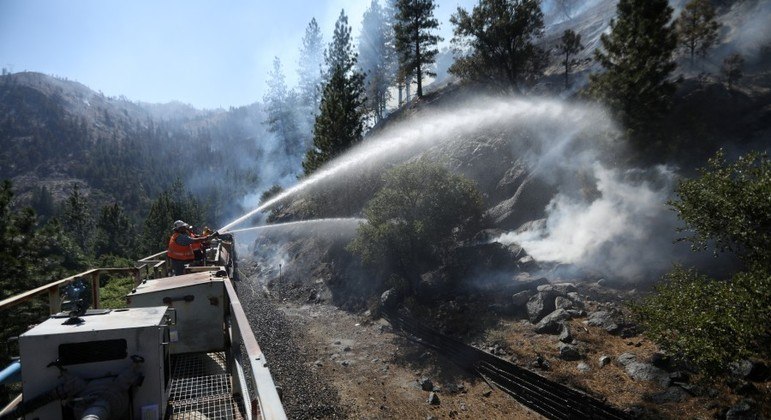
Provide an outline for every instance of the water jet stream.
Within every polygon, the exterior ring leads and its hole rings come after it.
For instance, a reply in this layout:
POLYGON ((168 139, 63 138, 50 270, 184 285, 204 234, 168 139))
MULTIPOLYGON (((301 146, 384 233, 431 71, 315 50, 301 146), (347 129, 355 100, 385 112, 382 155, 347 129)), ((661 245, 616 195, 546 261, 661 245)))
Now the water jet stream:
POLYGON ((316 219, 297 221, 278 224, 271 224, 238 229, 227 231, 227 233, 235 233, 253 231, 262 231, 283 230, 297 228, 312 228, 332 224, 338 225, 343 224, 355 224, 355 226, 366 222, 366 219, 356 218, 329 218, 325 219, 316 219))
MULTIPOLYGON (((343 155, 330 162, 314 174, 219 229, 220 232, 227 232, 233 227, 247 220, 257 213, 265 210, 285 199, 308 189, 323 181, 346 175, 349 180, 357 168, 368 168, 403 161, 418 155, 434 145, 451 142, 461 144, 468 136, 480 131, 509 127, 513 124, 525 125, 529 129, 546 126, 552 129, 543 130, 541 141, 518 147, 522 149, 549 147, 552 136, 561 139, 572 138, 572 133, 584 130, 595 132, 612 129, 612 123, 600 109, 584 105, 578 106, 551 99, 517 98, 486 98, 467 102, 454 109, 432 110, 429 116, 420 115, 367 139, 343 155)), ((522 143, 528 139, 511 138, 522 143)), ((534 154, 539 155, 541 150, 535 150, 534 154)))

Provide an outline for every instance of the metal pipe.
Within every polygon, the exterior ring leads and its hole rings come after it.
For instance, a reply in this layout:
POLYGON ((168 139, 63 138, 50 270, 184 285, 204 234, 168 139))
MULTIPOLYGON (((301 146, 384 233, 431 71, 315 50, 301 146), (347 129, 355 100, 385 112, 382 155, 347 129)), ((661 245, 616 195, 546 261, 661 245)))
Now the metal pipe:
POLYGON ((0 384, 4 384, 7 382, 19 382, 21 379, 20 375, 21 365, 19 361, 15 361, 9 365, 0 372, 0 384))

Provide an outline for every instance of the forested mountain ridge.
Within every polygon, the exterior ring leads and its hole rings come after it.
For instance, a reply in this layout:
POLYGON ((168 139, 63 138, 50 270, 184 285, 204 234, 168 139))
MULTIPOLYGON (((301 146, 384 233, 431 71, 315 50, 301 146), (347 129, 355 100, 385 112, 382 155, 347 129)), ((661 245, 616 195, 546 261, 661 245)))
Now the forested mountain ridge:
MULTIPOLYGON (((264 114, 259 104, 229 110, 203 111, 177 103, 155 105, 132 102, 124 98, 107 97, 79 83, 37 73, 25 72, 0 76, 0 178, 12 180, 19 205, 29 204, 35 200, 34 193, 44 187, 56 203, 67 196, 74 184, 78 184, 94 208, 116 201, 138 220, 145 219, 147 204, 177 179, 198 196, 239 199, 260 183, 259 161, 276 150, 263 126, 264 114)), ((212 218, 226 217, 221 209, 213 209, 212 218)))

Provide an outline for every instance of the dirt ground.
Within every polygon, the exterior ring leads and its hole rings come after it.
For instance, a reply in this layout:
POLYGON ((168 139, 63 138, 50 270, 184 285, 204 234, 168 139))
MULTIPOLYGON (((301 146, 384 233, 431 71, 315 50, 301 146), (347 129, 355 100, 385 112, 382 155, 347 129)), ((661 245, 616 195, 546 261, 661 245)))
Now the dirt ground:
POLYGON ((462 370, 420 345, 393 333, 388 323, 382 320, 370 321, 367 317, 354 315, 323 304, 301 305, 285 302, 277 306, 308 337, 303 347, 312 361, 308 362, 311 369, 333 383, 350 418, 365 419, 397 418, 406 419, 448 418, 523 419, 541 418, 539 415, 525 408, 503 392, 490 388, 485 381, 462 370), (422 390, 419 381, 424 378, 431 379, 440 403, 432 406, 428 401, 430 392, 422 390))
MULTIPOLYGON (((327 302, 277 298, 266 289, 248 281, 239 284, 239 291, 259 343, 266 355, 274 380, 283 390, 283 400, 289 419, 336 418, 367 419, 426 419, 457 418, 493 419, 533 419, 542 418, 472 372, 464 371, 435 352, 393 331, 389 323, 381 319, 374 320, 367 314, 344 311, 327 302), (429 404, 430 391, 420 387, 427 378, 432 384, 439 403, 429 404)), ((578 341, 583 357, 580 361, 565 361, 558 358, 558 336, 534 333, 534 326, 526 320, 501 315, 490 322, 490 314, 469 315, 485 321, 471 321, 474 332, 461 340, 497 356, 591 395, 640 418, 704 419, 725 418, 726 411, 744 398, 731 392, 726 385, 703 382, 697 377, 672 379, 690 384, 689 394, 671 401, 659 399, 668 390, 653 382, 632 380, 617 359, 623 353, 633 353, 639 361, 648 361, 659 348, 643 335, 626 338, 610 334, 601 328, 587 325, 585 317, 569 320, 571 334, 578 341), (550 364, 547 370, 537 369, 531 365, 539 354, 550 364), (599 360, 603 355, 611 358, 610 364, 601 367, 599 360)), ((757 393, 750 395, 762 408, 770 401, 771 382, 755 383, 757 393)), ((588 312, 601 309, 606 297, 584 290, 588 312)))

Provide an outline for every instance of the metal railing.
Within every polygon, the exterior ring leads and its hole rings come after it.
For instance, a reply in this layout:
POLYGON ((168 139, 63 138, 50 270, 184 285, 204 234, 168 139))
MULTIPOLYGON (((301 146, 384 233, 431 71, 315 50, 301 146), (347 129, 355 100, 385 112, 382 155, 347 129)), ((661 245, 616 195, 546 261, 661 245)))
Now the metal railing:
POLYGON ((238 380, 234 382, 234 391, 239 392, 244 396, 246 417, 252 419, 257 418, 282 420, 287 418, 279 395, 269 370, 267 361, 254 335, 231 280, 227 277, 224 281, 226 291, 229 301, 230 316, 228 320, 228 334, 234 354, 233 375, 238 380), (247 383, 247 377, 254 386, 250 388, 247 383))
POLYGON ((61 287, 69 285, 78 280, 88 279, 91 286, 92 302, 94 310, 99 308, 100 275, 108 273, 130 273, 134 278, 135 285, 140 284, 142 280, 141 273, 143 267, 114 268, 97 268, 88 270, 57 281, 46 284, 0 301, 0 310, 5 310, 33 299, 41 295, 47 294, 49 299, 49 313, 54 314, 61 311, 61 296, 60 291, 61 287))
MULTIPOLYGON (((170 265, 166 256, 166 251, 162 251, 138 260, 139 265, 135 267, 117 268, 94 268, 38 287, 10 297, 0 301, 0 311, 8 309, 47 293, 49 300, 49 313, 54 314, 61 311, 61 298, 60 289, 76 281, 88 279, 91 288, 93 309, 100 308, 99 301, 100 275, 110 273, 128 273, 133 276, 135 285, 140 285, 143 279, 152 279, 167 276, 167 272, 170 265)), ((230 252, 218 242, 214 260, 218 262, 230 257, 230 252)))

